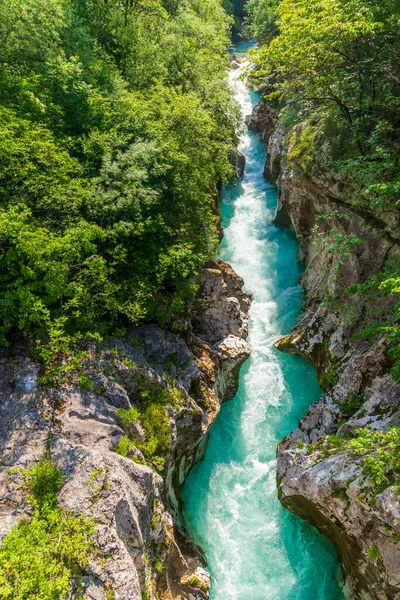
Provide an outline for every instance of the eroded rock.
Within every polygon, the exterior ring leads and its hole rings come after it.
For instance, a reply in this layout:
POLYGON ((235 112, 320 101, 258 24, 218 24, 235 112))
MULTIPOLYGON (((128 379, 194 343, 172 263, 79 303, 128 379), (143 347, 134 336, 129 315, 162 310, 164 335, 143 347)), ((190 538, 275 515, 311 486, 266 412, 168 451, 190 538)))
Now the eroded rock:
MULTIPOLYGON (((334 543, 344 569, 349 595, 360 600, 400 599, 400 538, 399 521, 400 497, 397 487, 390 486, 375 497, 372 483, 363 470, 360 457, 356 457, 347 450, 329 450, 323 439, 332 434, 351 436, 361 427, 387 432, 391 426, 400 424, 400 383, 394 381, 388 372, 388 343, 386 338, 358 339, 354 334, 368 325, 368 316, 361 304, 350 300, 347 287, 366 281, 370 275, 380 272, 388 257, 399 257, 399 214, 377 215, 371 207, 360 208, 357 198, 360 191, 345 175, 322 168, 304 171, 304 166, 282 159, 287 150, 282 125, 271 132, 268 126, 269 146, 265 175, 272 182, 277 182, 279 194, 275 224, 293 228, 300 242, 300 257, 307 267, 301 281, 306 293, 306 304, 302 318, 291 335, 278 341, 275 346, 282 351, 301 355, 314 365, 324 394, 311 407, 296 429, 278 445, 278 487, 281 501, 288 509, 311 522, 334 543), (335 246, 335 236, 356 236, 358 241, 350 246, 348 255, 344 261, 339 247, 335 246), (356 402, 353 414, 349 415, 348 403, 351 398, 356 402)), ((395 301, 389 297, 372 300, 380 318, 390 321, 395 301)))
POLYGON ((246 117, 245 122, 248 129, 255 132, 259 133, 263 142, 267 143, 270 137, 275 131, 278 123, 279 113, 276 109, 272 108, 268 102, 261 100, 259 104, 254 107, 252 114, 246 117))
POLYGON ((239 367, 250 354, 245 340, 250 296, 241 289, 243 283, 230 266, 216 260, 204 272, 201 301, 205 315, 194 319, 194 330, 187 342, 153 325, 133 328, 124 339, 112 339, 101 344, 90 341, 83 344, 84 357, 78 369, 65 372, 62 379, 49 388, 43 388, 38 381, 39 365, 23 356, 0 359, 0 538, 4 537, 21 517, 31 515, 31 507, 26 504, 21 476, 9 474, 9 467, 29 467, 43 457, 49 440, 52 460, 62 470, 65 480, 58 499, 61 507, 96 519, 95 553, 76 588, 71 589, 70 600, 107 600, 112 593, 115 600, 142 600, 144 594, 151 600, 203 600, 209 596, 209 577, 197 548, 185 540, 183 525, 180 520, 180 491, 189 471, 204 455, 208 431, 218 412, 220 402, 233 396, 237 389, 239 367), (127 436, 139 444, 146 439, 146 431, 138 419, 125 426, 117 411, 138 407, 138 395, 144 390, 151 394, 155 388, 169 391, 170 399, 166 406, 171 436, 163 477, 157 471, 151 460, 132 444, 126 456, 117 453, 121 439, 127 436))
POLYGON ((266 162, 264 172, 264 177, 271 183, 276 184, 281 172, 281 159, 283 151, 283 147, 285 134, 285 128, 281 123, 276 130, 269 136, 266 162))
POLYGON ((244 155, 237 149, 236 149, 231 152, 230 158, 230 162, 235 169, 236 173, 236 176, 240 178, 243 177, 246 163, 246 159, 244 155))

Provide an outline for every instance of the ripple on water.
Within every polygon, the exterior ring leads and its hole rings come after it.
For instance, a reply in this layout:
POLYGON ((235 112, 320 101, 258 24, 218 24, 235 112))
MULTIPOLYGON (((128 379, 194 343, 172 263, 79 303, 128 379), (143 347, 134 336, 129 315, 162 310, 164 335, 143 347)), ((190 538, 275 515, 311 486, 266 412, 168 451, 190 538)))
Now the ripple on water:
MULTIPOLYGON (((183 489, 184 515, 193 538, 204 547, 212 577, 211 600, 341 600, 343 596, 337 581, 339 575, 337 562, 331 546, 311 527, 282 508, 277 497, 275 452, 278 441, 295 427, 311 403, 321 395, 314 371, 302 358, 282 355, 273 348, 273 341, 290 330, 296 321, 303 301, 303 293, 298 281, 302 270, 297 261, 298 244, 292 233, 273 226, 272 222, 277 200, 276 190, 262 178, 266 152, 258 136, 246 131, 241 138, 239 149, 247 156, 245 176, 237 185, 228 185, 223 191, 221 207, 225 235, 222 243, 221 258, 229 262, 244 279, 246 288, 255 296, 250 312, 249 335, 253 355, 242 369, 239 390, 235 399, 223 405, 211 432, 206 458, 193 469, 183 489)), ((249 112, 257 97, 238 79, 239 71, 232 71, 229 77, 245 116, 249 112)))

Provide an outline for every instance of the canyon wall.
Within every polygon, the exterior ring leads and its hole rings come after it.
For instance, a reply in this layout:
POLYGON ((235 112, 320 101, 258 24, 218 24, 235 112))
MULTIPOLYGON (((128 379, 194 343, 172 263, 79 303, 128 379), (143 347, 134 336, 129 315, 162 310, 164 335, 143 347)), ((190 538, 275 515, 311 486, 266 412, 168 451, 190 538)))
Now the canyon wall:
POLYGON ((21 469, 29 468, 49 451, 53 464, 61 469, 64 479, 58 500, 61 507, 76 514, 94 517, 96 523, 95 552, 89 559, 89 565, 76 579, 70 590, 70 599, 102 600, 205 599, 209 594, 209 575, 204 569, 200 551, 187 541, 180 517, 180 490, 190 469, 204 454, 209 429, 219 410, 220 402, 233 397, 237 390, 239 369, 250 353, 247 342, 247 318, 251 297, 242 288, 243 282, 226 262, 214 261, 203 270, 201 291, 186 341, 153 325, 134 328, 123 338, 113 338, 104 343, 82 342, 79 355, 64 362, 62 373, 49 383, 43 381, 40 365, 28 357, 23 347, 0 357, 0 537, 4 537, 20 519, 33 513, 31 506, 26 502, 21 469), (169 442, 164 464, 153 464, 152 459, 139 449, 148 442, 149 435, 139 418, 124 419, 124 415, 135 415, 141 404, 163 406, 169 442))
POLYGON ((364 302, 347 291, 353 286, 365 282, 370 276, 380 272, 388 260, 397 260, 399 256, 400 228, 396 212, 379 213, 371 206, 362 205, 358 200, 360 192, 347 176, 328 169, 319 169, 298 159, 288 159, 289 150, 283 126, 267 102, 262 102, 248 121, 250 128, 260 132, 264 141, 269 141, 265 177, 278 186, 279 194, 276 225, 293 228, 299 240, 301 261, 307 266, 301 281, 304 288, 306 301, 300 322, 289 336, 277 341, 276 349, 305 357, 315 367, 323 393, 320 399, 312 405, 297 429, 284 439, 277 448, 279 497, 285 507, 313 524, 334 543, 343 567, 348 593, 354 598, 366 600, 400 599, 400 495, 395 481, 378 490, 364 466, 363 457, 350 450, 347 441, 361 428, 387 432, 391 427, 400 425, 400 383, 391 378, 387 338, 384 334, 367 337, 358 334, 375 318, 383 322, 393 319, 394 298, 371 294, 364 302))

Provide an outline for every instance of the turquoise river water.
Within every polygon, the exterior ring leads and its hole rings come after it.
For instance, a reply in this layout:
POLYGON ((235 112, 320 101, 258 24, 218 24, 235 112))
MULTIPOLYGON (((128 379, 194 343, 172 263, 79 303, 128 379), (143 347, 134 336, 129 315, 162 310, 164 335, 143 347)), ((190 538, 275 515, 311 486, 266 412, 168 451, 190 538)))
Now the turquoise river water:
MULTIPOLYGON (((332 547, 312 527, 283 509, 278 501, 276 483, 276 446, 280 439, 293 430, 310 405, 321 394, 313 368, 300 358, 280 354, 271 346, 277 338, 289 332, 297 320, 303 301, 303 292, 298 282, 302 271, 297 261, 298 244, 292 232, 274 227, 272 222, 277 202, 277 191, 263 179, 265 148, 257 135, 247 131, 241 137, 239 149, 246 155, 247 163, 243 179, 225 188, 221 199, 224 236, 220 257, 229 262, 244 279, 246 288, 254 295, 250 316, 249 341, 253 353, 242 369, 238 394, 235 399, 224 404, 212 429, 205 459, 193 469, 183 489, 184 515, 191 535, 204 549, 212 579, 211 600, 342 600, 338 565, 332 547)), ((249 114, 259 98, 239 80, 239 71, 230 72, 230 80, 244 115, 249 114)))

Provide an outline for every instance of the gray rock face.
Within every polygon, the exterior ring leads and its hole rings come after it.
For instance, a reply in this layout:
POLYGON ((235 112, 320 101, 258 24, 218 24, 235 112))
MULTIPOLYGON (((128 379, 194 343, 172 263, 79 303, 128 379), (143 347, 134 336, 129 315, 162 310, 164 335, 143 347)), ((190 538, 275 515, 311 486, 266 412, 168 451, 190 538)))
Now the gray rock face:
POLYGON ((249 358, 250 352, 250 348, 248 344, 245 340, 234 335, 230 335, 217 345, 217 355, 220 366, 217 373, 214 389, 217 397, 224 401, 234 398, 237 392, 238 384, 237 386, 240 368, 245 361, 249 358))
POLYGON ((230 158, 230 162, 235 169, 237 178, 238 177, 243 177, 246 163, 246 159, 244 155, 237 149, 235 149, 235 150, 231 152, 230 158))
POLYGON ((279 111, 273 109, 269 103, 263 100, 261 100, 259 104, 254 107, 252 114, 246 117, 245 122, 248 129, 255 132, 260 133, 261 138, 264 143, 268 142, 271 136, 275 131, 278 123, 279 111))
POLYGON ((207 268, 203 270, 202 285, 200 292, 200 301, 201 309, 193 321, 193 329, 197 336, 213 344, 220 342, 230 335, 243 339, 247 338, 248 330, 248 321, 247 317, 251 302, 251 295, 243 289, 244 282, 233 270, 230 266, 219 260, 210 262, 207 268))
POLYGON ((281 123, 276 130, 271 134, 268 140, 268 146, 266 162, 264 173, 264 177, 271 183, 276 184, 276 183, 281 172, 281 160, 283 149, 283 143, 285 135, 285 128, 281 123))
POLYGON ((5 358, 0 359, 0 537, 4 537, 23 515, 30 515, 31 509, 26 503, 20 475, 9 476, 9 467, 29 467, 43 457, 49 432, 51 436, 50 451, 54 464, 61 469, 65 478, 58 500, 61 507, 96 519, 95 545, 97 550, 84 574, 79 591, 71 587, 70 600, 107 600, 112 592, 115 600, 142 600, 144 593, 148 599, 204 600, 209 594, 209 577, 195 548, 185 543, 185 557, 177 540, 183 540, 184 529, 179 516, 181 487, 190 469, 203 456, 209 429, 219 410, 219 402, 235 394, 239 367, 250 354, 244 338, 247 331, 247 313, 251 298, 240 289, 241 281, 229 266, 218 260, 211 269, 205 269, 202 303, 206 303, 207 320, 196 319, 195 332, 187 342, 152 325, 132 329, 123 340, 113 339, 99 345, 89 341, 82 346, 85 353, 79 368, 66 372, 55 386, 45 389, 38 383, 39 366, 22 355, 11 361, 5 358), (154 388, 167 390, 172 401, 164 406, 169 420, 171 440, 163 478, 137 448, 130 449, 127 458, 116 452, 120 440, 127 435, 139 443, 146 438, 146 432, 139 420, 125 427, 118 416, 118 410, 138 406, 138 393, 154 388))
MULTIPOLYGON (((278 445, 278 485, 281 502, 291 511, 308 520, 334 542, 345 572, 347 589, 351 597, 361 600, 400 599, 400 497, 398 488, 390 486, 374 498, 373 484, 362 468, 361 459, 345 449, 330 449, 324 436, 335 434, 352 435, 361 427, 384 431, 400 423, 400 385, 388 374, 387 339, 357 340, 353 334, 368 324, 368 316, 362 305, 351 300, 346 291, 349 286, 363 282, 372 274, 379 273, 388 257, 399 257, 399 237, 398 216, 394 214, 377 217, 369 208, 361 210, 356 204, 358 190, 338 174, 326 171, 307 173, 295 161, 290 168, 281 159, 286 152, 283 128, 279 127, 269 138, 269 149, 265 174, 270 181, 277 181, 279 195, 276 225, 292 227, 300 240, 300 256, 307 266, 301 281, 306 293, 306 304, 302 318, 292 334, 276 342, 276 347, 285 352, 300 354, 315 366, 324 394, 310 409, 297 428, 278 445), (345 261, 339 247, 335 248, 335 236, 357 236, 358 241, 351 246, 345 261), (350 414, 345 402, 356 397, 358 404, 350 414), (338 301, 327 300, 327 292, 338 301)), ((388 298, 373 302, 381 317, 391 319, 394 301, 388 298)))

